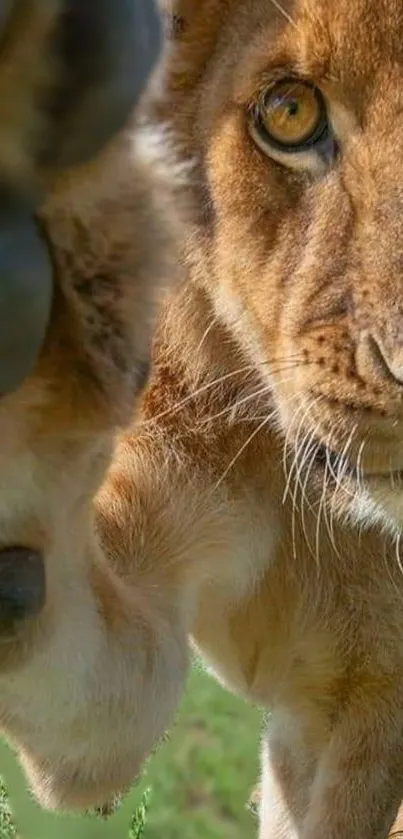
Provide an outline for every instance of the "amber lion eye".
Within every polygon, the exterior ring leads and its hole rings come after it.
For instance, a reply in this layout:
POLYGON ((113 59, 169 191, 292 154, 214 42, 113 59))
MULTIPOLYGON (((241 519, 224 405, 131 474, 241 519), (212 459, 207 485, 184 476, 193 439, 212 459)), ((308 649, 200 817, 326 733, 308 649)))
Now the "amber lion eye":
POLYGON ((255 129, 259 132, 261 139, 280 150, 297 152, 311 148, 327 136, 329 127, 325 102, 320 90, 308 82, 292 79, 288 79, 277 83, 266 93, 257 106, 254 113, 255 129))

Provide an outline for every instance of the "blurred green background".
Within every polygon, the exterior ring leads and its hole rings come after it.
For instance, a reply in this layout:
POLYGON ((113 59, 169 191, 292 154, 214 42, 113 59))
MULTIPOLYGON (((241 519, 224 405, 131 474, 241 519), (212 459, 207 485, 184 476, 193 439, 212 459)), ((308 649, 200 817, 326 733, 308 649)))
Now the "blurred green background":
MULTIPOLYGON (((254 839, 256 835, 256 822, 246 804, 258 777, 258 759, 261 716, 259 711, 226 692, 196 664, 190 675, 187 690, 175 725, 168 740, 160 748, 150 764, 147 779, 150 789, 145 805, 134 816, 132 839, 177 839, 182 836, 188 839, 254 839)), ((0 791, 0 839, 14 839, 15 835, 9 809, 5 788, 0 791)))

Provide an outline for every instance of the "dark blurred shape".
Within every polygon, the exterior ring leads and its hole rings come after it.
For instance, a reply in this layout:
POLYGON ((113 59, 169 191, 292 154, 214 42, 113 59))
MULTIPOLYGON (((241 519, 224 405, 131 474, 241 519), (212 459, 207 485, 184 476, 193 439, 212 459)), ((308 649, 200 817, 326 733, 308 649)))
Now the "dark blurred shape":
POLYGON ((43 557, 40 553, 27 548, 19 547, 14 547, 0 551, 0 633, 4 635, 12 635, 23 621, 37 616, 41 611, 45 602, 45 573, 43 557))
POLYGON ((51 109, 57 135, 47 153, 50 158, 54 158, 58 166, 66 166, 82 162, 92 157, 123 127, 142 93, 160 54, 162 42, 162 24, 154 0, 67 0, 58 24, 55 40, 55 52, 64 69, 60 86, 55 89, 51 109))
POLYGON ((50 315, 52 298, 52 269, 47 249, 38 234, 37 228, 31 212, 21 206, 13 206, 12 201, 0 198, 0 396, 15 389, 22 380, 32 372, 44 340, 50 315))
MULTIPOLYGON (((127 124, 160 54, 162 42, 162 25, 154 0, 0 0, 0 29, 10 54, 18 57, 19 38, 29 40, 33 29, 27 23, 48 9, 49 31, 41 44, 33 44, 33 56, 37 48, 38 79, 32 77, 33 72, 17 76, 22 89, 9 90, 19 109, 19 100, 27 95, 34 104, 32 113, 39 112, 43 127, 36 138, 28 119, 25 136, 15 138, 32 158, 32 181, 14 184, 12 177, 0 171, 0 397, 15 390, 33 371, 45 339, 52 307, 53 271, 46 241, 40 236, 34 217, 39 202, 43 199, 41 174, 48 170, 54 173, 74 165, 89 162, 127 124)), ((7 71, 6 63, 0 70, 7 71)))

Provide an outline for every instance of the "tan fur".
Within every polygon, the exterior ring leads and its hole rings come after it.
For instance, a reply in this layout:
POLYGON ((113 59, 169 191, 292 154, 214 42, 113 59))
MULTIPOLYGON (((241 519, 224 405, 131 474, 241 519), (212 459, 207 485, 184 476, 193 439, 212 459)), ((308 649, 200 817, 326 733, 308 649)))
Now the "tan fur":
MULTIPOLYGON (((172 717, 185 680, 188 634, 223 684, 272 711, 263 749, 260 839, 386 839, 403 797, 403 581, 398 542, 403 513, 400 474, 387 473, 403 466, 401 340, 402 273, 401 268, 403 8, 399 0, 282 0, 179 0, 167 9, 181 22, 172 28, 174 42, 167 52, 165 77, 149 109, 163 123, 171 119, 184 164, 192 163, 190 194, 194 226, 183 247, 186 278, 166 307, 156 339, 153 376, 142 404, 143 429, 124 431, 116 445, 112 464, 91 510, 91 498, 103 478, 102 424, 108 425, 110 402, 94 401, 85 368, 69 380, 69 360, 81 358, 69 313, 54 319, 54 343, 43 364, 54 386, 47 392, 42 373, 4 411, 4 423, 15 429, 15 449, 7 452, 4 489, 14 487, 14 502, 1 513, 8 541, 22 534, 45 550, 49 577, 47 606, 39 621, 4 654, 0 715, 42 800, 48 804, 93 805, 128 784, 172 717), (329 169, 310 159, 275 162, 258 148, 249 132, 248 114, 262 87, 291 72, 311 80, 324 91, 341 152, 329 169), (35 400, 46 434, 24 421, 28 399, 35 400), (346 468, 359 459, 358 477, 346 468), (72 440, 73 415, 81 418, 72 440)), ((83 264, 69 205, 66 225, 56 196, 49 204, 54 242, 63 228, 71 262, 83 264)), ((93 354, 93 372, 109 383, 108 371, 93 354)), ((118 404, 126 389, 112 377, 118 404)), ((118 191, 116 207, 125 206, 118 191)))

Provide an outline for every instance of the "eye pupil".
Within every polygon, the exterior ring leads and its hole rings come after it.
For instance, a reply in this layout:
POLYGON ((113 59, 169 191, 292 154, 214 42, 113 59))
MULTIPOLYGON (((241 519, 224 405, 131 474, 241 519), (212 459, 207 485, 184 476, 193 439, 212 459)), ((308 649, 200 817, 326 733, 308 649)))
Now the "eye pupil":
POLYGON ((298 104, 296 100, 295 100, 288 103, 288 112, 289 116, 293 117, 298 115, 299 108, 298 104))

